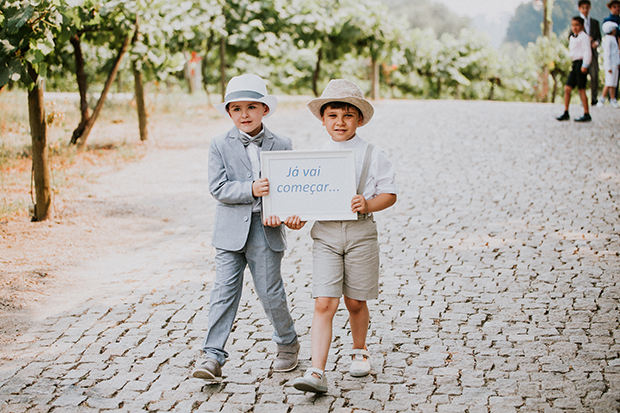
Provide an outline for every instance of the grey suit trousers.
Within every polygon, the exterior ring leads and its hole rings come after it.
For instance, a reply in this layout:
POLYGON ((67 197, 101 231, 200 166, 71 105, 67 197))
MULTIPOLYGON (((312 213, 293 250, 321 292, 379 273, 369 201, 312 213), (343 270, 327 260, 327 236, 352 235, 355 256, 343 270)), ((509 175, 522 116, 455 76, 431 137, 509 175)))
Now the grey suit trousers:
POLYGON ((284 346, 293 344, 298 341, 292 318, 288 308, 287 299, 281 274, 281 261, 284 251, 272 251, 267 241, 259 213, 252 214, 249 234, 244 248, 239 251, 229 251, 221 249, 216 249, 216 276, 214 285, 211 293, 208 328, 203 345, 203 351, 207 358, 215 358, 221 365, 225 364, 228 353, 223 349, 233 326, 242 293, 244 270, 248 265, 252 275, 255 289, 267 317, 274 328, 272 339, 278 345, 284 346))

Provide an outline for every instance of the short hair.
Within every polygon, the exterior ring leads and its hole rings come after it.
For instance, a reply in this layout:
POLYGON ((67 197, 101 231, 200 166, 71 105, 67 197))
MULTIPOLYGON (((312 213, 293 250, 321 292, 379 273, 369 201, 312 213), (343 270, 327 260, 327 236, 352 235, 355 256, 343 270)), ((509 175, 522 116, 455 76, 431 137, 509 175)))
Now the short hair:
POLYGON ((575 16, 570 20, 578 22, 583 28, 584 26, 584 19, 580 16, 575 16))
POLYGON ((322 118, 323 117, 325 110, 329 108, 334 109, 342 109, 346 111, 353 109, 357 110, 357 113, 358 111, 360 117, 363 118, 363 115, 361 110, 356 106, 347 102, 335 101, 333 102, 329 102, 321 106, 320 110, 320 114, 322 118))
POLYGON ((581 5, 586 4, 590 6, 591 6, 591 1, 589 0, 579 0, 578 3, 578 7, 581 7, 581 5))

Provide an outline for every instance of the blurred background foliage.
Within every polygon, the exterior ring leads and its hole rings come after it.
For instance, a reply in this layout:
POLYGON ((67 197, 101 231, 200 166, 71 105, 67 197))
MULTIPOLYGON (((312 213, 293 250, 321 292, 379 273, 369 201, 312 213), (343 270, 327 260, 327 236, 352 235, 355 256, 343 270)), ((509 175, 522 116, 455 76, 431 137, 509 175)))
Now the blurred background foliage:
MULTIPOLYGON (((33 62, 42 65, 48 91, 77 91, 75 46, 68 40, 77 33, 80 37, 85 71, 91 93, 100 90, 107 77, 123 38, 139 23, 139 36, 132 42, 127 59, 122 61, 113 92, 133 92, 132 61, 144 76, 148 88, 160 91, 205 90, 210 100, 217 100, 227 80, 240 73, 253 72, 265 78, 275 94, 318 94, 331 78, 344 77, 357 81, 369 94, 374 79, 378 80, 379 96, 389 98, 443 98, 548 101, 554 98, 552 89, 543 97, 537 89, 542 68, 551 67, 549 83, 560 81, 569 66, 566 35, 571 16, 577 14, 576 0, 555 0, 553 16, 555 37, 540 41, 542 12, 532 1, 520 5, 509 22, 505 42, 495 48, 486 34, 473 28, 469 18, 457 15, 441 4, 425 0, 133 0, 55 0, 44 2, 59 15, 57 29, 47 34, 46 41, 30 41, 29 52, 45 49, 33 62), (378 69, 378 77, 373 75, 373 67, 378 69)), ((37 2, 0 0, 0 24, 3 46, 0 50, 0 84, 11 88, 23 83, 28 55, 11 55, 11 47, 17 47, 11 33, 7 9, 18 4, 28 6, 37 2)), ((608 13, 604 1, 594 0, 591 15, 601 21, 608 13)))

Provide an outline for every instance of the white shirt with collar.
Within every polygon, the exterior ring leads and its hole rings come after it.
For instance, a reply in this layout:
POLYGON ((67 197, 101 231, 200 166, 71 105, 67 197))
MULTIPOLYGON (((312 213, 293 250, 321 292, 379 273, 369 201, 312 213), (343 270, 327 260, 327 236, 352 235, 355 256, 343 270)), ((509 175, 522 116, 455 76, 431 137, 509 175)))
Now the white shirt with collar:
POLYGON ((590 35, 591 33, 590 29, 591 25, 590 17, 588 16, 586 16, 582 13, 580 13, 580 18, 581 16, 584 20, 584 28, 587 35, 590 35))
MULTIPOLYGON (((247 154, 249 158, 252 169, 253 179, 254 181, 260 179, 260 152, 261 148, 254 143, 250 142, 245 148, 247 154)), ((243 135, 250 139, 251 141, 265 135, 264 134, 265 130, 263 125, 261 130, 258 134, 253 137, 250 136, 246 133, 240 130, 238 131, 243 135)), ((261 198, 256 198, 258 199, 254 199, 252 212, 261 212, 261 198)))
POLYGON ((582 31, 576 36, 571 36, 569 42, 569 55, 573 61, 583 59, 582 67, 588 68, 590 66, 592 59, 592 51, 591 47, 590 38, 585 32, 586 31, 582 31))
MULTIPOLYGON (((384 151, 377 147, 373 152, 366 182, 363 192, 363 196, 368 200, 375 198, 379 194, 383 193, 398 194, 398 189, 395 180, 395 171, 393 166, 387 157, 384 151)), ((369 144, 357 135, 347 141, 339 142, 329 139, 320 149, 327 150, 334 150, 353 149, 355 154, 356 172, 356 189, 358 187, 363 166, 366 149, 369 144)))

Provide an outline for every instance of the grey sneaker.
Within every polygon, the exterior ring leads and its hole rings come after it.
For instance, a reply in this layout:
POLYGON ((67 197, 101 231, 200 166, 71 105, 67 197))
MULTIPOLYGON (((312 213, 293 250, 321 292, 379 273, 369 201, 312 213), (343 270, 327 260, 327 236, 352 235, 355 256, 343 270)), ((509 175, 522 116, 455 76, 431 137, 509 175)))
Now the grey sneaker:
POLYGON ((298 357, 300 346, 299 342, 286 346, 278 346, 276 358, 273 364, 274 371, 279 372, 287 372, 295 369, 298 364, 298 357))
POLYGON ((325 376, 324 371, 316 368, 309 368, 302 377, 296 378, 293 382, 293 387, 298 390, 306 392, 323 393, 327 392, 327 381, 325 376))
POLYGON ((203 379, 206 381, 213 383, 218 383, 222 381, 221 367, 218 361, 212 358, 207 358, 196 366, 191 375, 195 378, 203 379))

